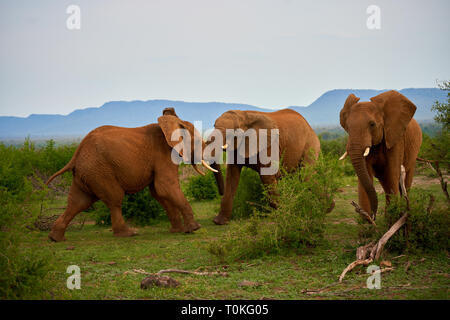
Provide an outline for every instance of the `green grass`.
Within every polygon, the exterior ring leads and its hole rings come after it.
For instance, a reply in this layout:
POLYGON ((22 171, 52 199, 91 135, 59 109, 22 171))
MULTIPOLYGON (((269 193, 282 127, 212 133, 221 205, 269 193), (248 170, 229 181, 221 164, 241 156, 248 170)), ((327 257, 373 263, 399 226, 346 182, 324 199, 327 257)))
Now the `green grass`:
MULTIPOLYGON (((391 261, 395 270, 381 274, 381 290, 370 290, 365 288, 367 276, 363 267, 358 268, 347 274, 343 282, 336 284, 343 269, 355 259, 355 250, 358 245, 357 215, 350 204, 350 200, 357 200, 356 178, 346 178, 334 210, 326 218, 325 244, 299 253, 293 251, 246 261, 235 261, 225 265, 207 251, 210 242, 219 238, 238 224, 237 219, 225 226, 216 226, 211 220, 219 212, 220 199, 191 203, 197 219, 203 227, 193 234, 170 234, 168 221, 161 221, 154 225, 139 228, 139 235, 131 238, 114 238, 109 227, 87 225, 81 230, 71 230, 66 233, 67 241, 59 243, 48 242, 47 232, 34 231, 19 243, 23 249, 51 256, 52 270, 48 277, 48 290, 42 293, 41 298, 54 299, 259 299, 263 298, 280 299, 449 299, 449 257, 447 252, 432 254, 410 254, 397 258, 387 252, 382 259, 391 261), (132 272, 135 268, 152 273, 169 268, 191 270, 226 271, 229 277, 174 274, 168 274, 182 283, 178 288, 154 288, 146 290, 140 289, 140 282, 146 275, 132 272), (74 264, 81 268, 81 290, 70 290, 66 288, 67 273, 65 268, 74 264), (257 282, 260 286, 244 287, 239 285, 244 280, 257 282), (308 294, 306 290, 319 289, 332 284, 329 288, 318 294, 308 294), (74 246, 73 250, 65 249, 74 246)), ((429 188, 439 194, 441 187, 432 184, 429 188)), ((380 196, 380 213, 384 208, 384 197, 380 196)), ((52 206, 60 206, 62 199, 57 199, 52 206)))

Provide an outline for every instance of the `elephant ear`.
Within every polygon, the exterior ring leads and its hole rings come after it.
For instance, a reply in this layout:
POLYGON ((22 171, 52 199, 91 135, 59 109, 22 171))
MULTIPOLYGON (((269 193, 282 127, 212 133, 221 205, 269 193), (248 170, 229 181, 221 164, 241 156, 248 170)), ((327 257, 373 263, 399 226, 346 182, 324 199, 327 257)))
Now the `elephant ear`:
POLYGON ((246 158, 254 157, 258 151, 259 153, 259 130, 263 129, 267 129, 267 150, 271 151, 271 129, 276 129, 278 128, 275 122, 269 117, 261 113, 253 112, 243 112, 243 127, 244 131, 249 129, 253 129, 256 131, 258 142, 256 152, 250 152, 250 148, 246 148, 246 158))
MULTIPOLYGON (((166 141, 170 147, 174 148, 178 143, 182 141, 182 137, 181 136, 178 140, 172 141, 172 135, 175 130, 180 129, 187 129, 182 121, 175 115, 169 115, 171 114, 167 115, 164 115, 158 118, 158 123, 164 134, 166 141)), ((183 156, 182 152, 180 152, 180 155, 183 156)))
POLYGON ((408 99, 405 96, 394 90, 392 90, 380 94, 369 99, 383 111, 384 125, 384 132, 387 149, 392 148, 395 144, 403 135, 416 110, 416 106, 408 99))
POLYGON ((173 107, 168 107, 163 110, 163 115, 172 115, 178 117, 173 107))
POLYGON ((347 98, 342 109, 340 113, 340 123, 342 127, 346 130, 347 130, 346 122, 347 118, 348 115, 352 106, 357 103, 360 99, 359 97, 356 97, 352 92, 347 98))

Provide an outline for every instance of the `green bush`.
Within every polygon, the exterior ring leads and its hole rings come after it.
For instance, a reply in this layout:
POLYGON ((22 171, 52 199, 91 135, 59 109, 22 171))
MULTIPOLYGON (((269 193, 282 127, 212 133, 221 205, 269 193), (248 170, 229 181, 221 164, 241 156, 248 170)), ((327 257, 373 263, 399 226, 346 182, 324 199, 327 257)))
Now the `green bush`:
MULTIPOLYGON (((55 147, 55 143, 53 140, 47 141, 43 148, 36 148, 35 144, 30 139, 26 139, 21 147, 9 146, 0 143, 0 186, 6 188, 14 194, 20 194, 28 177, 34 176, 38 172, 48 177, 49 176, 62 168, 65 164, 69 162, 78 146, 74 144, 55 147)), ((67 183, 71 181, 71 173, 66 173, 67 183)))
MULTIPOLYGON (((449 206, 443 201, 435 200, 430 213, 428 209, 430 202, 430 196, 434 197, 430 191, 419 189, 412 189, 409 193, 410 209, 407 221, 403 227, 393 236, 389 240, 386 246, 389 250, 397 252, 402 252, 406 250, 413 251, 417 250, 422 251, 429 251, 450 250, 450 223, 449 206)), ((380 222, 380 229, 379 238, 393 224, 402 216, 406 209, 406 201, 399 197, 394 197, 388 207, 386 215, 383 215, 380 222)))
POLYGON ((331 206, 332 200, 339 186, 341 175, 337 159, 329 157, 320 156, 318 160, 314 166, 307 166, 296 172, 283 174, 276 187, 278 194, 277 201, 277 209, 266 211, 256 211, 246 222, 240 222, 236 229, 223 236, 223 238, 211 243, 208 251, 222 260, 228 258, 238 259, 243 258, 254 258, 266 254, 276 253, 283 249, 295 248, 300 249, 317 246, 322 240, 325 226, 325 216, 327 211, 331 206))
MULTIPOLYGON (((145 189, 137 193, 125 195, 122 205, 122 212, 124 219, 129 221, 135 225, 144 226, 153 224, 155 220, 166 219, 167 217, 163 207, 151 196, 148 189, 145 189)), ((110 211, 103 202, 99 201, 94 204, 96 224, 101 225, 111 225, 111 220, 110 211)))
POLYGON ((233 219, 245 218, 251 216, 254 209, 260 209, 268 206, 269 202, 266 197, 264 187, 260 178, 259 173, 249 168, 243 167, 240 176, 239 184, 233 202, 232 215, 233 219))
POLYGON ((216 199, 219 195, 214 175, 214 174, 208 170, 205 176, 200 175, 196 175, 189 178, 186 184, 185 189, 185 193, 188 197, 197 201, 206 200, 216 199))
MULTIPOLYGON (((346 150, 347 140, 348 142, 348 136, 340 136, 334 139, 325 139, 327 132, 326 132, 319 135, 319 139, 321 144, 321 153, 327 157, 331 157, 338 158, 344 154, 346 150)), ((347 159, 341 161, 339 167, 340 171, 346 176, 354 176, 355 174, 354 169, 349 158, 345 158, 347 159)))
POLYGON ((441 170, 445 170, 447 173, 450 172, 450 130, 443 130, 439 131, 433 138, 423 133, 423 139, 419 155, 419 157, 431 160, 439 160, 441 170))
POLYGON ((440 160, 440 167, 448 172, 450 171, 450 94, 450 82, 448 80, 438 84, 441 89, 447 92, 447 101, 441 103, 437 101, 434 103, 431 109, 436 112, 434 119, 442 128, 432 137, 425 134, 423 134, 423 140, 419 156, 431 160, 440 160))
POLYGON ((334 139, 325 139, 324 136, 327 133, 323 133, 319 135, 319 137, 321 148, 321 152, 326 155, 333 155, 339 157, 346 151, 346 147, 348 138, 347 136, 341 136, 334 139))
POLYGON ((42 297, 42 291, 46 289, 46 277, 51 269, 51 256, 39 256, 31 252, 27 252, 25 248, 20 247, 18 244, 28 237, 28 230, 24 228, 31 223, 37 217, 37 211, 32 211, 29 205, 26 211, 22 202, 27 196, 30 202, 41 200, 45 192, 35 193, 31 193, 31 187, 29 182, 24 182, 23 194, 11 193, 4 187, 0 187, 0 207, 2 208, 0 216, 0 299, 28 299, 38 297, 42 297))

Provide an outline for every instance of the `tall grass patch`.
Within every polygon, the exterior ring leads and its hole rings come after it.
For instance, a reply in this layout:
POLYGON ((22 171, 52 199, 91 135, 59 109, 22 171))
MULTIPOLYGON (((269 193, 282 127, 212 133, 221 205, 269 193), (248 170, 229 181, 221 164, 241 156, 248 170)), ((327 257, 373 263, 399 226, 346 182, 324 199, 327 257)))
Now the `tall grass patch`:
POLYGON ((290 173, 284 172, 275 189, 278 194, 275 198, 278 208, 266 211, 255 210, 250 219, 234 224, 235 229, 227 234, 221 239, 210 244, 208 252, 222 259, 255 258, 262 255, 278 253, 285 249, 293 249, 300 250, 317 246, 322 242, 325 228, 325 219, 327 211, 331 206, 334 197, 340 184, 341 173, 337 160, 329 157, 320 156, 315 165, 311 166, 306 166, 297 171, 290 173))
POLYGON ((259 173, 247 167, 243 167, 241 171, 239 183, 233 202, 232 215, 233 219, 249 218, 252 215, 255 209, 261 210, 261 208, 267 207, 269 203, 267 196, 265 194, 265 190, 260 178, 259 173))

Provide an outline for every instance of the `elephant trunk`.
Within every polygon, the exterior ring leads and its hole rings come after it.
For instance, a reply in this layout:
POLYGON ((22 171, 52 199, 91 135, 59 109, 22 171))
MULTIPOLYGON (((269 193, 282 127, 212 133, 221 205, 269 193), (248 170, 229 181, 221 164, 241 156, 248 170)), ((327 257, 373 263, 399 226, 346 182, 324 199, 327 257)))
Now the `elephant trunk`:
MULTIPOLYGON (((215 162, 214 161, 211 165, 208 165, 206 161, 206 164, 204 158, 202 161, 203 166, 207 167, 208 169, 213 172, 216 182, 218 189, 218 191, 221 196, 224 194, 224 181, 220 165, 215 162), (210 167, 209 169, 208 166, 210 167)), ((208 146, 211 142, 208 138, 208 141, 204 143, 204 147, 203 149, 204 151, 206 146, 208 146)), ((212 156, 215 157, 214 150, 212 156)))
POLYGON ((214 163, 211 165, 213 169, 217 170, 217 172, 214 172, 214 175, 218 189, 220 195, 222 196, 224 193, 224 182, 222 172, 219 164, 214 163))
POLYGON ((349 148, 349 155, 353 166, 361 184, 368 196, 370 204, 372 216, 375 216, 378 208, 378 201, 376 192, 372 182, 369 176, 367 168, 365 159, 363 155, 364 151, 364 147, 352 144, 349 148))

